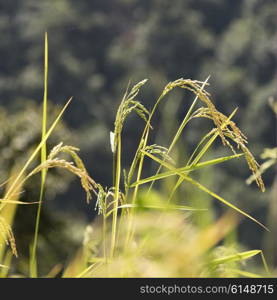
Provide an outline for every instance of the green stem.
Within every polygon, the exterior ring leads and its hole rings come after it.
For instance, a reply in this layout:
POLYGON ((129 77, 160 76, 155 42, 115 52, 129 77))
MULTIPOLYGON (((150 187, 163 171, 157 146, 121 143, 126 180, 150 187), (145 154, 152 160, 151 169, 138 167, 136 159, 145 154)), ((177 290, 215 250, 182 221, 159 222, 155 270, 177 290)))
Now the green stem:
POLYGON ((106 246, 107 248, 106 243, 106 215, 103 215, 103 252, 105 263, 107 263, 107 251, 106 246))
MULTIPOLYGON (((167 154, 169 154, 170 153, 177 142, 181 135, 181 134, 189 121, 190 121, 190 118, 193 112, 193 110, 196 104, 199 97, 199 94, 197 94, 194 99, 193 102, 190 107, 185 116, 176 133, 168 149, 167 154)), ((203 90, 208 81, 210 77, 209 75, 206 80, 203 83, 200 89, 200 91, 204 91, 203 90)), ((149 193, 151 189, 152 189, 155 182, 153 180, 149 187, 148 192, 149 193)), ((156 172, 156 176, 161 171, 162 167, 162 165, 161 164, 156 172)))
MULTIPOLYGON (((131 182, 136 165, 139 159, 139 164, 136 181, 139 181, 141 176, 144 159, 144 155, 145 154, 141 153, 141 149, 143 149, 146 147, 148 139, 150 128, 150 123, 153 116, 160 102, 163 98, 165 95, 163 94, 162 93, 156 102, 149 116, 148 120, 141 137, 140 143, 133 160, 128 178, 128 186, 129 188, 131 182), (139 158, 140 155, 140 160, 139 158)), ((127 249, 133 233, 132 227, 133 227, 134 214, 133 210, 131 210, 129 215, 127 227, 127 232, 125 242, 125 249, 127 249)), ((134 190, 131 203, 134 204, 136 200, 139 186, 136 186, 134 190)))
POLYGON ((42 203, 44 192, 44 183, 41 184, 41 185, 39 201, 36 218, 35 228, 34 239, 32 248, 31 252, 30 267, 30 273, 31 277, 36 278, 38 274, 37 273, 37 260, 36 253, 38 240, 39 228, 41 212, 42 207, 42 203))
MULTIPOLYGON (((38 238, 40 220, 42 204, 43 197, 44 193, 44 189, 47 171, 44 168, 41 172, 41 184, 39 202, 36 219, 34 238, 33 246, 31 256, 31 263, 30 267, 31 277, 37 277, 37 265, 36 254, 38 238)), ((42 130, 41 141, 43 141, 46 135, 47 129, 47 86, 48 86, 47 82, 48 78, 48 37, 46 32, 45 34, 45 38, 44 61, 44 88, 43 107, 42 130)), ((45 142, 41 148, 41 163, 45 162, 47 157, 47 147, 45 142)))
MULTIPOLYGON (((125 243, 125 248, 126 250, 132 238, 133 232, 132 227, 133 229, 134 213, 132 209, 130 212, 129 221, 127 227, 127 231, 125 243)), ((141 153, 141 158, 140 158, 138 170, 137 175, 137 180, 140 180, 141 176, 144 159, 144 154, 141 153)), ((139 186, 136 186, 134 190, 132 200, 132 204, 136 204, 135 203, 137 197, 138 191, 139 186)), ((147 133, 145 141, 147 140, 148 135, 147 133)), ((145 147, 146 143, 146 141, 144 145, 145 147)))
POLYGON ((115 173, 115 192, 114 201, 115 199, 114 205, 114 209, 112 223, 112 229, 111 246, 110 255, 111 259, 114 255, 114 251, 116 246, 116 234, 117 224, 118 206, 119 200, 120 186, 121 166, 121 137, 122 136, 118 135, 117 144, 116 164, 115 173))

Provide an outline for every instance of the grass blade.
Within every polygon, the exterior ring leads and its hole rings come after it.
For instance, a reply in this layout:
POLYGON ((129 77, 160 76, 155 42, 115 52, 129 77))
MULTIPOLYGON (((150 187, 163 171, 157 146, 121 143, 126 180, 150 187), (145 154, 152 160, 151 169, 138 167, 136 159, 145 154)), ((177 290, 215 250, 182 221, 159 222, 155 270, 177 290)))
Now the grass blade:
POLYGON ((6 195, 5 194, 5 198, 8 198, 13 192, 13 190, 16 186, 29 166, 37 155, 41 149, 43 145, 47 140, 52 133, 55 128, 60 120, 63 114, 72 100, 72 96, 66 103, 55 120, 52 124, 50 128, 43 139, 35 149, 30 157, 24 165, 23 167, 15 179, 13 183, 9 188, 6 195))
POLYGON ((242 252, 216 259, 213 260, 209 263, 213 266, 216 266, 220 264, 228 263, 232 262, 241 261, 248 259, 261 253, 261 250, 252 250, 248 251, 242 252))
MULTIPOLYGON (((188 165, 194 165, 198 163, 203 156, 208 150, 219 135, 219 132, 218 128, 215 132, 203 147, 202 149, 197 156, 196 156, 193 161, 193 158, 196 154, 198 150, 203 143, 213 132, 213 130, 208 133, 208 134, 204 136, 192 154, 187 164, 188 165)), ((169 198, 169 202, 173 196, 175 192, 183 181, 184 180, 180 177, 176 183, 173 189, 169 198)), ((230 121, 237 111, 237 107, 231 114, 226 121, 222 124, 221 129, 224 129, 225 126, 227 126, 229 121, 230 121)))
POLYGON ((191 177, 182 175, 183 179, 187 181, 198 187, 198 188, 212 196, 214 198, 215 198, 227 206, 235 210, 246 217, 250 219, 262 227, 266 230, 269 231, 269 229, 264 225, 256 219, 250 215, 229 202, 215 193, 211 191, 207 188, 195 180, 194 181, 191 177))
MULTIPOLYGON (((185 127, 189 121, 190 119, 190 117, 196 104, 199 97, 198 93, 194 98, 193 102, 190 107, 185 116, 176 133, 169 147, 168 148, 167 154, 169 154, 172 150, 175 145, 179 139, 185 127)), ((206 80, 203 83, 200 89, 200 91, 202 91, 207 83, 210 77, 209 75, 206 80)), ((161 170, 162 167, 161 164, 156 172, 156 175, 158 175, 161 170)), ((148 190, 149 191, 151 190, 155 182, 155 179, 151 184, 148 190)))
MULTIPOLYGON (((178 173, 188 173, 197 169, 209 166, 218 164, 224 162, 225 162, 231 159, 238 158, 244 155, 244 153, 240 153, 242 154, 238 154, 219 158, 196 164, 197 165, 190 166, 186 166, 181 168, 177 168, 171 171, 164 172, 153 176, 142 179, 132 184, 130 187, 134 187, 138 185, 144 184, 149 182, 158 180, 169 177, 170 176, 178 175, 178 173)), ((142 151, 143 153, 151 158, 160 164, 162 160, 145 151, 142 151)))
POLYGON ((32 204, 36 204, 39 202, 26 202, 15 200, 8 200, 0 199, 0 201, 1 203, 14 204, 28 205, 32 204))
MULTIPOLYGON (((166 154, 169 154, 177 142, 181 135, 181 134, 183 131, 189 120, 192 113, 193 109, 196 104, 199 97, 199 95, 197 94, 185 117, 182 122, 177 131, 168 149, 168 153, 166 154)), ((206 80, 203 83, 200 89, 200 91, 202 91, 207 83, 210 77, 209 75, 206 80)))
MULTIPOLYGON (((199 161, 207 151, 213 143, 220 134, 218 129, 215 133, 209 140, 201 150, 197 156, 196 157, 191 164, 192 165, 193 165, 199 162, 199 161)), ((225 126, 227 126, 229 121, 230 121, 237 111, 237 107, 231 114, 226 121, 221 127, 221 129, 224 129, 225 126)))
POLYGON ((261 276, 261 275, 246 271, 235 269, 230 269, 228 270, 232 273, 234 273, 241 276, 249 278, 263 278, 263 276, 261 276))
POLYGON ((253 217, 237 207, 226 200, 215 193, 211 191, 207 188, 198 182, 187 175, 182 174, 184 173, 176 172, 176 169, 169 164, 161 160, 160 160, 148 153, 147 155, 151 157, 152 159, 152 156, 156 159, 153 159, 159 162, 159 163, 168 169, 172 171, 175 171, 177 175, 178 175, 182 178, 179 178, 187 181, 199 188, 201 190, 207 193, 221 202, 227 206, 235 210, 241 214, 255 222, 268 231, 270 230, 268 228, 253 217))
MULTIPOLYGON (((145 205, 129 204, 126 204, 118 206, 118 209, 132 208, 143 208, 152 209, 165 210, 169 209, 170 210, 191 211, 204 211, 207 209, 196 208, 188 206, 178 205, 166 205, 162 206, 156 205, 145 205)), ((107 213, 106 217, 110 216, 113 213, 114 209, 113 209, 107 213)))
MULTIPOLYGON (((41 175, 41 183, 39 201, 37 212, 35 227, 34 239, 33 246, 31 254, 30 263, 30 273, 31 277, 37 277, 37 263, 36 254, 38 235, 40 219, 42 204, 46 175, 47 170, 42 168, 41 175)), ((44 62, 44 88, 43 107, 42 130, 41 140, 45 139, 47 124, 47 105, 48 83, 48 37, 46 32, 45 35, 45 39, 44 62)), ((47 158, 47 146, 45 141, 41 148, 41 163, 45 162, 47 158)))

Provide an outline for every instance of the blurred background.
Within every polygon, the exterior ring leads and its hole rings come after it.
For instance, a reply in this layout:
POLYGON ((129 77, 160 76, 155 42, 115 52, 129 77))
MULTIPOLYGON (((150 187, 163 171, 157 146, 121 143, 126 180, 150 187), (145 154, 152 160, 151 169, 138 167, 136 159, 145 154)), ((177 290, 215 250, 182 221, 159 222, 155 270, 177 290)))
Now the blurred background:
MULTIPOLYGON (((140 101, 150 109, 166 83, 181 77, 204 81, 210 75, 210 85, 208 89, 218 109, 228 116, 236 107, 240 108, 234 120, 249 139, 249 146, 259 162, 263 161, 260 156, 264 149, 276 147, 276 118, 268 100, 276 98, 276 56, 277 52, 276 29, 276 1, 272 0, 225 0, 176 0, 172 1, 160 0, 89 0, 10 1, 0 0, 0 121, 1 125, 0 140, 1 182, 11 175, 12 170, 25 159, 28 152, 40 138, 43 89, 43 67, 44 31, 48 31, 49 43, 49 100, 52 104, 50 116, 54 116, 59 107, 71 96, 75 98, 64 116, 63 121, 50 141, 52 146, 61 141, 81 148, 81 154, 92 177, 104 186, 112 186, 112 157, 110 148, 109 133, 113 128, 116 110, 129 81, 135 83, 145 78, 150 79, 142 91, 140 101)), ((237 234, 238 240, 248 249, 264 249, 270 262, 276 262, 276 211, 277 191, 274 187, 275 167, 270 168, 264 175, 267 190, 262 194, 255 185, 246 185, 245 180, 251 175, 239 159, 201 175, 201 182, 248 212, 270 227, 271 234, 247 220, 242 221, 237 234)), ((78 233, 95 214, 94 203, 88 206, 78 181, 62 171, 50 171, 47 183, 47 191, 42 223, 41 253, 52 253, 48 259, 58 260, 70 256, 82 238, 78 233)), ((156 139, 157 143, 167 146, 171 136, 181 119, 192 100, 192 95, 177 91, 161 107, 160 117, 155 122, 154 127, 158 129, 156 139)), ((35 208, 18 207, 14 231, 22 253, 28 255, 28 245, 33 235, 35 208)), ((135 150, 143 124, 137 117, 128 118, 124 134, 124 152, 123 163, 127 166, 135 150)), ((181 151, 188 154, 208 125, 197 121, 182 139, 181 151)), ((27 185, 23 196, 26 200, 38 197, 40 179, 36 178, 27 185)), ((207 203, 211 200, 200 192, 183 192, 190 202, 207 203)), ((226 150, 218 146, 213 149, 212 157, 218 156, 226 150)), ((211 218, 215 218, 222 207, 213 204, 214 208, 211 218)))

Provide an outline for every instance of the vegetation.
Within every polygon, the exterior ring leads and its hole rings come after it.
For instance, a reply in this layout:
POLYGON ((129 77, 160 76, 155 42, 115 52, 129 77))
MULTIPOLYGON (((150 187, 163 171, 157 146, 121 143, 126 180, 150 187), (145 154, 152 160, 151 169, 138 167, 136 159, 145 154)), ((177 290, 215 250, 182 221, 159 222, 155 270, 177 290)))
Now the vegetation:
MULTIPOLYGON (((78 148, 60 143, 47 153, 47 141, 70 103, 70 98, 47 130, 47 88, 48 66, 48 39, 46 34, 45 39, 45 76, 41 141, 21 169, 10 179, 4 196, 1 200, 1 238, 2 276, 13 275, 7 271, 11 266, 11 255, 18 256, 14 234, 11 228, 13 220, 14 205, 31 204, 38 204, 33 244, 31 248, 29 273, 31 277, 37 277, 39 263, 36 256, 41 211, 47 171, 53 168, 65 169, 80 178, 81 184, 87 195, 87 202, 91 200, 91 191, 97 196, 96 207, 102 218, 101 232, 97 242, 91 234, 91 227, 87 228, 82 248, 61 274, 65 277, 104 276, 236 276, 258 277, 263 276, 240 268, 239 263, 256 255, 261 256, 265 274, 270 275, 262 250, 253 250, 233 253, 223 248, 224 256, 216 257, 217 244, 237 225, 238 220, 229 211, 213 224, 203 230, 196 229, 190 223, 187 212, 195 213, 206 209, 185 205, 186 201, 179 202, 175 194, 182 183, 188 183, 211 196, 241 215, 250 219, 266 230, 265 226, 249 214, 210 190, 189 174, 234 159, 244 157, 255 181, 261 190, 265 190, 259 166, 247 146, 247 138, 232 120, 236 110, 228 117, 217 110, 206 90, 208 79, 204 82, 181 78, 167 84, 158 98, 152 110, 148 111, 142 103, 137 100, 140 90, 147 80, 141 81, 132 87, 128 87, 118 109, 114 125, 114 130, 110 135, 111 149, 114 159, 113 186, 109 189, 94 181, 89 175, 78 153, 78 148), (151 121, 163 99, 177 87, 191 92, 196 96, 168 147, 148 143, 153 129, 151 121), (177 159, 183 162, 182 166, 176 167, 177 158, 170 154, 180 139, 188 123, 199 118, 211 120, 214 127, 202 136, 184 165, 184 156, 177 159), (126 118, 135 111, 146 123, 129 169, 122 172, 121 158, 123 154, 122 134, 126 118), (27 180, 38 173, 41 173, 41 190, 38 202, 20 202, 20 194, 27 180), (202 160, 217 138, 232 151, 232 155, 206 160, 202 160), (159 196, 156 204, 154 185, 156 181, 165 180, 170 177, 177 177, 167 196, 159 196), (147 158, 159 164, 155 175, 143 178, 144 168, 147 158), (42 161, 30 170, 28 169, 40 151, 42 161), (171 246, 166 248, 163 254, 159 252, 163 242, 170 242, 171 246), (63 153, 67 154, 72 161, 60 158, 63 153), (147 191, 141 189, 141 185, 150 184, 147 191), (153 217, 157 220, 155 224, 148 223, 153 217), (241 153, 236 153, 234 145, 238 147, 241 153), (10 250, 4 248, 4 243, 10 246, 10 250), (141 261, 146 268, 140 268, 141 261)), ((48 276, 56 275, 59 268, 55 266, 48 276)))
POLYGON ((276 227, 276 130, 276 118, 267 104, 276 112, 276 4, 274 0, 232 1, 210 0, 167 1, 155 0, 84 1, 62 0, 43 1, 28 0, 22 1, 4 1, 0 5, 1 60, 0 75, 0 176, 1 190, 0 265, 1 276, 191 276, 275 276, 277 259, 276 227), (64 105, 64 97, 73 96, 73 101, 56 122, 64 105), (45 43, 43 72, 43 52, 41 39, 46 30, 50 37, 49 54, 47 37, 45 43), (84 189, 88 201, 79 201, 84 189), (183 251, 191 262, 182 261, 183 251), (261 166, 255 161, 261 153, 261 166), (265 267, 263 254, 270 268, 265 267), (48 54, 51 64, 48 70, 48 54), (53 123, 55 128, 48 134, 53 123), (123 97, 119 105, 117 98, 123 97))

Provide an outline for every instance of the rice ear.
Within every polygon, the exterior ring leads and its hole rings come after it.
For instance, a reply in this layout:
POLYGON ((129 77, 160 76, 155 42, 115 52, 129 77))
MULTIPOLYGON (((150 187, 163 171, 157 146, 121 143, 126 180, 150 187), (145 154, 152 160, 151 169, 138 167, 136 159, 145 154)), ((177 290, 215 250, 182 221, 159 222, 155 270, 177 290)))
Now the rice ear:
POLYGON ((129 114, 133 112, 134 112, 141 118, 146 122, 147 122, 147 117, 150 113, 149 112, 139 101, 135 100, 135 99, 139 92, 141 87, 147 82, 147 78, 134 85, 130 92, 128 92, 128 87, 120 104, 117 112, 115 121, 114 125, 113 140, 113 144, 112 148, 115 152, 117 146, 118 138, 121 133, 123 126, 124 122, 129 114))
POLYGON ((257 185, 263 193, 265 191, 265 187, 259 169, 259 165, 255 159, 253 155, 246 145, 248 144, 247 138, 236 125, 235 123, 222 113, 218 111, 213 103, 210 98, 210 94, 203 88, 203 82, 187 79, 181 78, 167 84, 163 91, 162 95, 165 95, 173 89, 177 87, 181 88, 186 89, 194 93, 204 103, 205 107, 201 107, 192 114, 190 119, 197 118, 201 117, 211 119, 214 123, 216 127, 218 133, 224 146, 228 146, 235 155, 237 153, 229 140, 235 143, 239 149, 240 149, 244 152, 246 161, 248 166, 252 173, 257 185))
POLYGON ((44 170, 57 167, 65 169, 79 177, 81 181, 81 184, 86 193, 87 197, 87 202, 91 201, 91 192, 97 195, 96 189, 99 188, 97 184, 89 175, 87 171, 83 162, 77 153, 79 149, 75 147, 66 145, 64 147, 62 142, 53 148, 50 152, 48 156, 46 161, 45 161, 39 165, 28 174, 25 179, 26 180, 32 176, 44 170), (74 162, 70 162, 63 159, 58 158, 58 155, 62 153, 66 153, 70 155, 74 162))
POLYGON ((3 238, 3 239, 7 245, 10 245, 12 252, 16 257, 18 257, 15 240, 12 230, 10 226, 3 217, 0 216, 0 234, 3 238))

